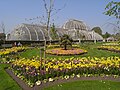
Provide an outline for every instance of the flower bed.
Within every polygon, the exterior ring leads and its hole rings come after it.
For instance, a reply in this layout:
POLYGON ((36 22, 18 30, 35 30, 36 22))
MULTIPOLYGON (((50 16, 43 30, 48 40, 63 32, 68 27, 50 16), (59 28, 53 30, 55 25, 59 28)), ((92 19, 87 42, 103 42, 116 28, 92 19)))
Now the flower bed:
MULTIPOLYGON (((51 48, 60 48, 60 45, 56 44, 57 45, 49 45, 46 47, 50 49, 51 48)), ((72 45, 73 48, 79 48, 80 46, 76 44, 72 45)))
POLYGON ((26 47, 11 47, 13 48, 4 49, 0 50, 0 56, 8 55, 9 54, 13 54, 19 52, 20 52, 27 49, 26 47))
POLYGON ((27 49, 27 47, 13 47, 11 48, 5 49, 1 49, 0 52, 0 63, 9 63, 13 61, 13 58, 15 58, 14 54, 18 53, 16 52, 21 52, 27 49))
POLYGON ((120 46, 101 46, 97 48, 99 49, 106 50, 115 52, 119 52, 120 54, 120 46))
POLYGON ((116 42, 113 42, 109 43, 105 43, 102 45, 107 46, 116 46, 120 45, 120 44, 116 42))
POLYGON ((72 58, 63 60, 59 60, 54 58, 55 59, 49 59, 44 63, 43 61, 41 65, 39 60, 34 59, 30 60, 31 59, 25 59, 25 58, 17 60, 12 63, 12 70, 15 74, 18 77, 25 81, 28 85, 32 87, 32 86, 36 85, 34 84, 40 85, 42 81, 42 83, 51 82, 57 79, 58 79, 58 77, 63 79, 67 79, 75 77, 86 76, 98 76, 109 75, 120 76, 120 58, 118 57, 112 57, 104 58, 106 57, 98 58, 96 57, 92 58, 88 57, 88 58, 83 57, 85 58, 72 58))
POLYGON ((61 48, 54 48, 56 49, 52 49, 46 50, 47 55, 48 54, 57 55, 78 55, 83 54, 88 52, 85 50, 76 48, 72 49, 65 50, 61 48))

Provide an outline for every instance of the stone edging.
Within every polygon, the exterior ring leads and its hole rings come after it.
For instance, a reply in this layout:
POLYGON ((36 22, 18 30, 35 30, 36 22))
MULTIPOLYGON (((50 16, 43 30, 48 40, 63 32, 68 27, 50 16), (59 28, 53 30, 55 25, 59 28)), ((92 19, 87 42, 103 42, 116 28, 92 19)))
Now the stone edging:
POLYGON ((115 78, 112 76, 103 76, 105 77, 98 76, 94 77, 96 76, 89 77, 85 77, 83 76, 79 78, 78 77, 70 78, 66 80, 67 79, 59 79, 52 82, 43 83, 39 86, 36 85, 32 88, 26 85, 26 83, 18 78, 16 75, 14 75, 12 71, 8 69, 5 69, 8 74, 14 79, 23 90, 40 90, 46 87, 59 84, 67 82, 70 82, 84 80, 108 80, 120 82, 120 77, 115 78))

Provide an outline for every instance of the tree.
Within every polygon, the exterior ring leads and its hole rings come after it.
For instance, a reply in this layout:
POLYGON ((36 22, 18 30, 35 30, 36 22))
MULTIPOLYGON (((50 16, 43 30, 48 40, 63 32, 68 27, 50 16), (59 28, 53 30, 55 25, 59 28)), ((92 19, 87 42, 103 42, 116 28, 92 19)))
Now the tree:
POLYGON ((53 41, 54 40, 58 40, 59 38, 56 31, 54 23, 53 24, 50 30, 50 35, 53 41))
MULTIPOLYGON (((5 31, 5 26, 4 22, 1 22, 1 23, 0 27, 3 33, 1 33, 0 37, 2 41, 3 39, 3 44, 5 44, 5 40, 6 36, 5 31)), ((5 48, 5 47, 4 46, 4 48, 5 48)))
MULTIPOLYGON (((51 16, 52 16, 59 12, 61 9, 56 10, 55 8, 54 10, 54 1, 56 0, 49 0, 49 3, 45 2, 48 0, 43 0, 44 4, 44 6, 46 13, 46 29, 48 33, 48 35, 50 35, 49 30, 50 30, 50 26, 51 16), (52 12, 55 10, 55 13, 52 12)), ((45 37, 44 50, 44 60, 46 57, 46 39, 45 37)), ((65 8, 65 5, 64 6, 65 8)))
POLYGON ((120 2, 118 2, 112 1, 108 3, 105 8, 106 12, 103 13, 106 15, 113 16, 118 19, 120 19, 120 2))
POLYGON ((94 31, 99 34, 102 35, 102 31, 100 27, 95 27, 91 30, 94 31))
MULTIPOLYGON (((113 28, 116 28, 119 32, 120 28, 120 25, 119 27, 120 21, 120 2, 117 2, 112 0, 112 1, 107 4, 105 8, 106 11, 103 13, 106 15, 115 17, 117 19, 116 23, 112 23, 114 22, 111 23, 108 23, 108 24, 113 26, 113 28)), ((115 29, 114 33, 116 31, 115 29)))
POLYGON ((60 46, 62 47, 63 45, 64 50, 67 50, 69 48, 66 46, 71 46, 72 48, 72 41, 73 41, 71 37, 70 39, 70 36, 66 34, 64 34, 60 39, 60 46))
POLYGON ((0 29, 1 27, 2 32, 4 35, 4 41, 6 37, 5 36, 5 26, 4 22, 1 22, 0 29))
POLYGON ((5 34, 4 33, 0 33, 0 40, 4 40, 5 38, 5 34))
POLYGON ((105 39, 111 36, 111 33, 110 35, 107 31, 103 36, 104 39, 105 37, 105 39))
MULTIPOLYGON (((46 25, 46 29, 48 33, 49 36, 49 30, 51 17, 51 13, 53 10, 54 4, 54 0, 50 0, 49 5, 48 7, 48 3, 47 5, 46 0, 43 0, 45 9, 46 11, 46 17, 47 15, 46 19, 47 17, 46 25)), ((45 37, 44 50, 44 60, 46 57, 46 37, 45 37)))

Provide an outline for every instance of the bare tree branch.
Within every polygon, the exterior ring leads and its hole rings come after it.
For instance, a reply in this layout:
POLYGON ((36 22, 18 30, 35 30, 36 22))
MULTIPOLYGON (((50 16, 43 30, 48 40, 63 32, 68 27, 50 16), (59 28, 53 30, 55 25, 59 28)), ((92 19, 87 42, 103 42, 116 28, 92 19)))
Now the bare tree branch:
POLYGON ((52 16, 53 16, 59 12, 66 7, 66 2, 63 7, 57 10, 55 9, 56 12, 51 15, 52 16))
MULTIPOLYGON (((6 39, 5 30, 5 26, 4 22, 1 22, 1 23, 0 27, 2 31, 4 36, 3 37, 3 44, 5 44, 5 37, 6 39)), ((5 48, 5 47, 4 46, 4 48, 5 48)))
POLYGON ((4 22, 1 22, 1 23, 0 27, 3 33, 5 34, 5 26, 4 22))
POLYGON ((35 18, 28 18, 30 19, 24 18, 26 19, 24 20, 29 22, 29 20, 32 24, 34 22, 35 24, 36 20, 40 19, 38 20, 40 21, 38 21, 40 25, 46 25, 45 21, 46 23, 47 20, 43 17, 45 16, 40 17, 42 16, 38 16, 35 18), (31 22, 31 21, 32 21, 33 22, 31 22))
MULTIPOLYGON (((66 2, 64 5, 61 9, 54 9, 54 6, 55 0, 48 0, 50 1, 48 5, 47 2, 47 0, 43 0, 44 4, 45 11, 46 13, 46 18, 43 14, 43 16, 38 16, 35 18, 28 18, 30 19, 25 18, 25 22, 26 21, 30 22, 28 21, 32 22, 30 21, 35 22, 37 22, 35 21, 39 19, 39 23, 42 25, 46 25, 47 29, 49 27, 50 23, 51 23, 56 20, 55 18, 53 19, 52 17, 59 12, 64 8, 66 7, 66 2), (54 11, 54 12, 53 13, 53 11, 54 11), (52 21, 51 22, 51 20, 52 20, 52 21), (48 25, 47 26, 47 24, 48 24, 48 25)), ((58 17, 57 18, 58 20, 58 17)))
POLYGON ((48 14, 48 10, 46 0, 43 0, 45 9, 46 9, 46 10, 48 14))

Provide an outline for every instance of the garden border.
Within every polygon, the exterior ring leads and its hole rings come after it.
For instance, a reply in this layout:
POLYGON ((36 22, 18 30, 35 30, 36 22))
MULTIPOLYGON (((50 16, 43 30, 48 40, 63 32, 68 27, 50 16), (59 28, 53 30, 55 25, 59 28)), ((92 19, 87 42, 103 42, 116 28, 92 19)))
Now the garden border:
POLYGON ((54 85, 60 84, 68 82, 78 81, 83 80, 104 80, 115 81, 120 82, 120 76, 115 78, 114 76, 103 76, 105 77, 99 76, 92 76, 88 77, 87 75, 87 77, 83 76, 79 77, 80 78, 76 77, 67 79, 59 79, 52 82, 43 83, 39 86, 36 85, 33 87, 32 88, 26 85, 26 83, 20 79, 15 75, 14 75, 12 71, 8 69, 5 69, 5 70, 17 83, 23 90, 40 90, 46 87, 48 87, 54 85))
POLYGON ((98 48, 98 50, 104 50, 117 53, 120 53, 120 50, 114 50, 110 49, 112 50, 105 48, 98 48))

